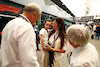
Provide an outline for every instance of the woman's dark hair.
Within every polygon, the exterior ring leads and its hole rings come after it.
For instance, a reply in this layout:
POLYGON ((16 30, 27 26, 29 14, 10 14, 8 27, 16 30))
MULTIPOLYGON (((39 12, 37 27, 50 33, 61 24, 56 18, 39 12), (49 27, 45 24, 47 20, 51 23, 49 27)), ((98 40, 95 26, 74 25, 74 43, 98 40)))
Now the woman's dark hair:
MULTIPOLYGON (((65 32, 65 24, 63 19, 62 18, 58 18, 56 19, 55 19, 58 24, 59 30, 59 35, 58 35, 61 39, 61 45, 60 49, 62 49, 64 44, 65 32)), ((55 30, 54 29, 50 32, 49 37, 50 39, 50 37, 54 32, 55 34, 55 30)))

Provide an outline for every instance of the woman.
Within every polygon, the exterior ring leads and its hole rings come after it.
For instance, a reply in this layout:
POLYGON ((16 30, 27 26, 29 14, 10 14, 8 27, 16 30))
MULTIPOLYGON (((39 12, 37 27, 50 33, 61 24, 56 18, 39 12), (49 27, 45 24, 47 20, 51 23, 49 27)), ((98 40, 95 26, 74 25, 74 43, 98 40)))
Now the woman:
POLYGON ((67 30, 67 37, 70 44, 75 48, 72 52, 71 59, 69 65, 69 67, 100 67, 99 64, 100 66, 99 59, 98 53, 96 49, 92 44, 88 43, 89 39, 89 30, 85 27, 82 25, 71 25, 67 30))
MULTIPOLYGON (((55 19, 53 23, 53 29, 50 33, 49 38, 49 45, 51 46, 49 46, 45 49, 49 51, 49 52, 50 53, 51 50, 51 52, 55 52, 53 54, 53 60, 53 64, 52 65, 54 65, 54 67, 60 67, 60 62, 62 55, 63 52, 64 54, 66 50, 64 49, 66 49, 65 44, 66 46, 65 32, 65 27, 64 20, 61 18, 57 18, 59 19, 55 19)), ((50 59, 48 60, 50 60, 52 61, 52 60, 51 60, 52 59, 52 57, 51 55, 50 57, 51 53, 50 55, 49 53, 49 57, 51 58, 51 59, 50 59)), ((50 63, 50 65, 52 63, 51 61, 50 63)), ((51 67, 51 65, 50 66, 51 67)))

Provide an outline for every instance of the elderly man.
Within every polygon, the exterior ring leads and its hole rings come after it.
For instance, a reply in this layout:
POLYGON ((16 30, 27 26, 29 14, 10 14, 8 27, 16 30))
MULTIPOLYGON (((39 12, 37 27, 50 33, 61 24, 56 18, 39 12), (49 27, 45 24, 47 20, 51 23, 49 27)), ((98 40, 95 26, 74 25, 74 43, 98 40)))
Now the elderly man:
POLYGON ((39 6, 40 5, 38 5, 34 3, 30 3, 26 5, 23 12, 20 16, 20 17, 14 19, 8 22, 8 23, 3 30, 2 35, 1 52, 2 50, 2 67, 39 67, 39 63, 37 62, 36 49, 36 36, 34 30, 32 26, 36 21, 38 21, 41 15, 41 10, 39 6))
POLYGON ((69 67, 100 67, 99 58, 98 53, 96 49, 92 44, 88 43, 89 39, 89 32, 87 28, 82 25, 74 25, 70 26, 67 30, 67 35, 69 43, 75 48, 72 52, 71 54, 73 54, 68 56, 71 56, 70 63, 69 62, 69 67))

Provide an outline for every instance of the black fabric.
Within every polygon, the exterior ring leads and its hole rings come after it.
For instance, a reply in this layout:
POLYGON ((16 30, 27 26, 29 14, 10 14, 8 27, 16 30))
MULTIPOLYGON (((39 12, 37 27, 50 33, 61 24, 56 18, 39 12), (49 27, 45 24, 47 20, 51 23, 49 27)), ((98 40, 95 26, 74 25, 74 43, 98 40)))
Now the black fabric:
MULTIPOLYGON (((53 51, 48 51, 49 53, 49 63, 50 67, 52 67, 54 56, 53 57, 54 53, 53 51)), ((50 45, 49 42, 48 45, 50 45)))
POLYGON ((96 32, 96 30, 93 31, 96 32))
POLYGON ((53 51, 49 51, 49 61, 50 67, 52 67, 54 56, 53 57, 54 53, 53 51))
POLYGON ((36 34, 36 39, 37 43, 36 41, 37 46, 37 50, 39 50, 39 45, 40 41, 39 34, 35 32, 36 34))
POLYGON ((36 34, 37 43, 39 44, 40 43, 40 39, 39 34, 35 32, 36 34))
POLYGON ((96 33, 100 33, 100 27, 96 27, 96 31, 97 29, 96 33))
POLYGON ((91 38, 94 39, 94 35, 92 35, 91 38))

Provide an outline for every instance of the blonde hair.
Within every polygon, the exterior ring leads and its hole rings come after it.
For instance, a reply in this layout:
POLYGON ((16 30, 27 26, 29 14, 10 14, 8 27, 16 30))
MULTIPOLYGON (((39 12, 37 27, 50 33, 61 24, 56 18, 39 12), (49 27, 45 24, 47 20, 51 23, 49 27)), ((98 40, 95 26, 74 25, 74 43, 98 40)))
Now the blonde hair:
POLYGON ((24 8, 24 12, 29 13, 35 12, 39 15, 41 13, 41 9, 39 5, 35 3, 31 3, 27 4, 24 8))
POLYGON ((89 40, 89 32, 87 28, 82 25, 71 25, 67 30, 67 35, 68 39, 76 45, 84 46, 87 45, 87 44, 89 40))

